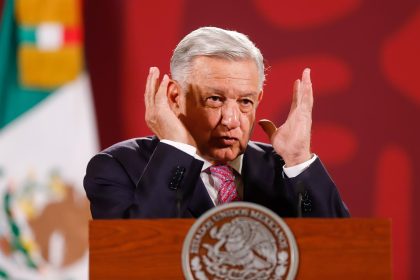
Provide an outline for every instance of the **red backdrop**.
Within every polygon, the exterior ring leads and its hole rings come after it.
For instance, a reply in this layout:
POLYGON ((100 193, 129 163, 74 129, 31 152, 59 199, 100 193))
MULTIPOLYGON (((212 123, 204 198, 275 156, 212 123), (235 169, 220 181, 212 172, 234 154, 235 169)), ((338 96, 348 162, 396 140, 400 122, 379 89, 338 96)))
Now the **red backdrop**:
MULTIPOLYGON (((281 125, 290 105, 292 84, 306 65, 312 69, 315 98, 313 133, 313 149, 327 165, 353 215, 357 217, 389 217, 393 219, 394 279, 420 279, 420 271, 413 260, 420 259, 420 240, 415 238, 420 229, 415 202, 419 197, 420 179, 413 175, 420 170, 420 150, 416 147, 420 141, 420 133, 416 120, 420 120, 420 89, 416 83, 420 61, 420 8, 417 0, 393 1, 328 0, 321 1, 302 0, 240 1, 227 0, 199 1, 187 0, 167 1, 107 0, 103 1, 85 1, 86 53, 95 99, 101 144, 105 147, 123 139, 150 134, 144 122, 143 90, 149 66, 157 66, 164 72, 168 72, 171 52, 182 37, 197 27, 210 25, 237 30, 249 35, 262 51, 269 66, 264 98, 259 110, 258 118, 269 118, 281 125)), ((256 128, 253 139, 266 141, 260 128, 256 128)))

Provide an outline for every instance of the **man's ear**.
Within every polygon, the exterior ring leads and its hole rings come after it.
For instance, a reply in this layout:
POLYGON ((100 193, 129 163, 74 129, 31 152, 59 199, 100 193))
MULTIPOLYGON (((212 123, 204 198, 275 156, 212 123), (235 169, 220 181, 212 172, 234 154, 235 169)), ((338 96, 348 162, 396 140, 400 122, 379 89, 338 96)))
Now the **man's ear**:
POLYGON ((259 103, 262 99, 263 95, 263 90, 260 91, 262 92, 260 92, 258 97, 258 101, 259 103))
POLYGON ((261 90, 260 93, 259 93, 257 98, 258 102, 259 103, 260 103, 263 97, 263 90, 261 90))
POLYGON ((171 80, 170 81, 168 85, 167 94, 168 103, 171 109, 175 114, 177 117, 180 114, 183 107, 181 93, 182 95, 182 90, 180 86, 177 81, 171 80))

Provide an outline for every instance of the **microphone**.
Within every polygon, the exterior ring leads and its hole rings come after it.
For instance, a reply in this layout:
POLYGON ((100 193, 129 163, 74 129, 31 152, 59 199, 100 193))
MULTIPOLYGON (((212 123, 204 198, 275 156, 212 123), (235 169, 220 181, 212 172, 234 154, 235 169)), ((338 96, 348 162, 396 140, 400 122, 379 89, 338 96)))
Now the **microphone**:
POLYGON ((181 218, 181 212, 182 196, 182 192, 179 187, 178 189, 177 187, 176 192, 176 206, 177 218, 181 218))
POLYGON ((298 196, 297 207, 297 217, 300 218, 303 216, 302 213, 302 207, 303 197, 303 193, 306 192, 304 183, 300 181, 298 181, 295 187, 297 191, 298 196))
POLYGON ((175 202, 176 212, 176 216, 177 218, 181 218, 181 210, 183 194, 182 192, 180 183, 181 183, 183 177, 186 170, 185 167, 177 165, 175 169, 173 174, 174 174, 169 184, 169 189, 175 191, 175 197, 176 201, 175 202))

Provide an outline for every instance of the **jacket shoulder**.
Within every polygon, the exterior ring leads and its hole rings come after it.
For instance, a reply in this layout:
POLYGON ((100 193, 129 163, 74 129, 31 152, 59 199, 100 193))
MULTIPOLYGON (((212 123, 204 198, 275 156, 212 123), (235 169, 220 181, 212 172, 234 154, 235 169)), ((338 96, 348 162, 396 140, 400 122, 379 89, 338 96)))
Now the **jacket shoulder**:
POLYGON ((249 141, 247 148, 245 152, 245 157, 249 159, 252 159, 252 161, 261 160, 266 161, 270 161, 275 160, 273 161, 283 166, 284 162, 281 156, 278 154, 276 152, 271 144, 255 141, 249 141))
POLYGON ((274 151, 274 150, 271 144, 255 141, 249 141, 248 146, 249 148, 254 149, 261 152, 270 152, 274 151))
POLYGON ((100 157, 98 158, 106 157, 112 159, 118 163, 132 179, 135 183, 140 177, 141 171, 147 163, 152 155, 159 141, 157 137, 142 137, 140 138, 135 138, 126 140, 115 144, 105 149, 95 156, 94 158, 100 157))
POLYGON ((260 153, 272 156, 282 160, 281 156, 277 154, 272 145, 271 144, 255 141, 249 141, 247 149, 252 151, 254 153, 260 153))
POLYGON ((146 137, 134 138, 122 141, 114 144, 100 152, 103 153, 118 157, 120 155, 127 153, 140 152, 138 153, 152 152, 155 148, 159 141, 156 137, 149 136, 151 137, 146 137))

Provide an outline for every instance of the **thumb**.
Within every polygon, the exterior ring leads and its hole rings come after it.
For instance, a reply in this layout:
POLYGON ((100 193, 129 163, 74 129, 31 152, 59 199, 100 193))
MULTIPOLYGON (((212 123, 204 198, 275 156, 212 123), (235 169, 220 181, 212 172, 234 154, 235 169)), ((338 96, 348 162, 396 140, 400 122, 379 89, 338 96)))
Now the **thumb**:
POLYGON ((277 129, 275 125, 272 121, 265 119, 261 119, 263 120, 259 120, 258 123, 267 135, 271 141, 271 138, 274 133, 277 129))

